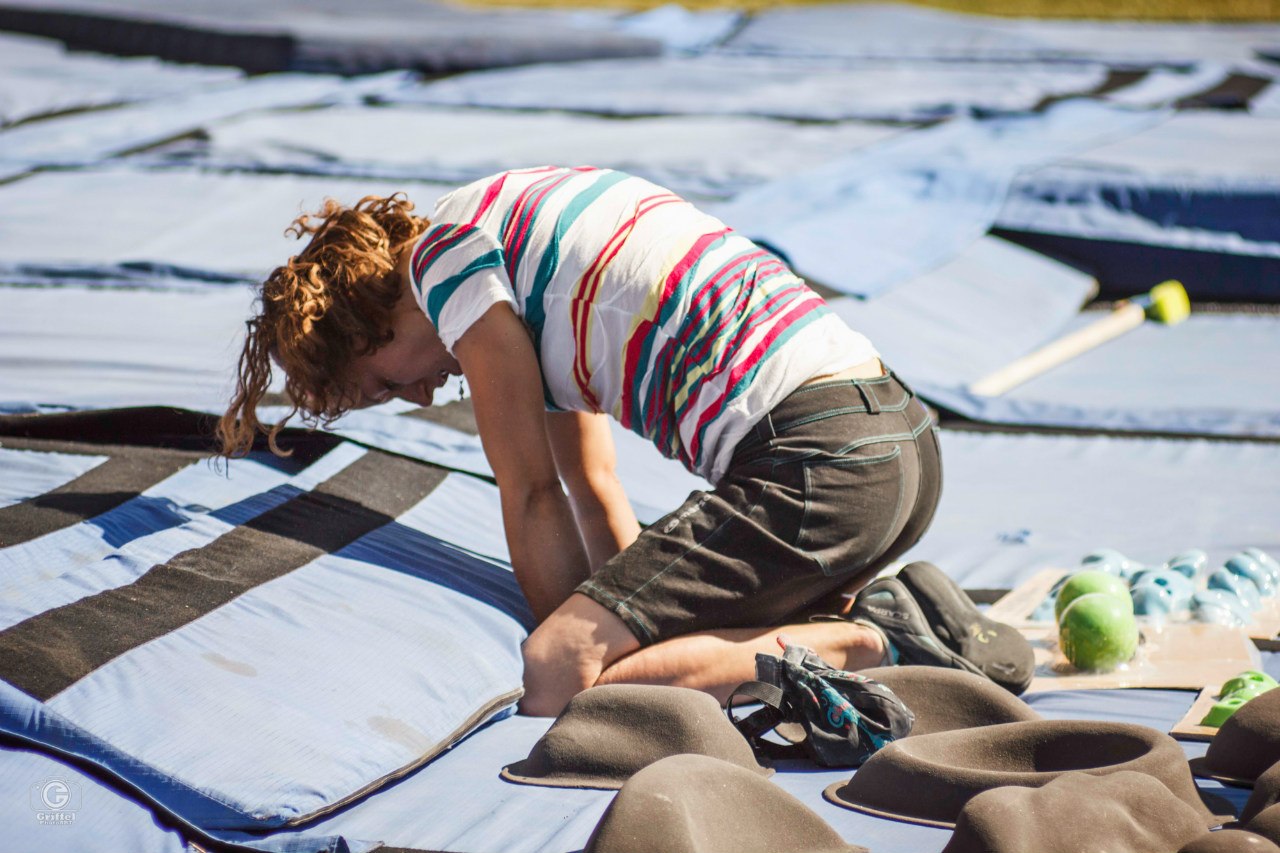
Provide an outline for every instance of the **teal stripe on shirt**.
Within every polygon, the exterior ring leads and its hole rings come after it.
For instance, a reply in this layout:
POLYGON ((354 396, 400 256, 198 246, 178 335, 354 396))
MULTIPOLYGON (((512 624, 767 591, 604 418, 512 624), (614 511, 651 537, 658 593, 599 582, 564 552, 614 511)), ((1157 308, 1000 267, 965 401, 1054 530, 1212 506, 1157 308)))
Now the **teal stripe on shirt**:
POLYGON ((627 174, 614 172, 605 175, 575 196, 559 214, 554 231, 547 248, 543 253, 529 294, 525 300, 525 319, 533 333, 536 349, 541 355, 541 337, 545 325, 546 313, 544 296, 556 273, 560 260, 560 242, 568 230, 588 207, 613 186, 629 178, 627 174))
POLYGON ((473 275, 485 269, 503 266, 503 253, 501 249, 494 249, 472 260, 464 269, 433 286, 429 291, 426 305, 428 316, 434 326, 439 327, 439 315, 447 301, 457 290, 464 283, 473 275))

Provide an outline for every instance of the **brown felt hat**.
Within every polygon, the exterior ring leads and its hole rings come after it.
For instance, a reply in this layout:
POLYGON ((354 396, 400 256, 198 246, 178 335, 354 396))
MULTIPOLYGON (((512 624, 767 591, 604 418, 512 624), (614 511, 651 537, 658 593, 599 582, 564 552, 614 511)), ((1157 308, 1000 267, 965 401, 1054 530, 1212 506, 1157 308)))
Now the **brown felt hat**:
POLYGON ((1043 719, 1029 705, 989 679, 966 671, 929 666, 892 666, 863 670, 858 673, 884 684, 916 714, 910 736, 1013 722, 1033 721, 1043 719))
POLYGON ((1242 820, 1247 831, 1257 834, 1269 839, 1274 843, 1280 845, 1280 805, 1272 805, 1253 815, 1247 821, 1242 820))
POLYGON ((1204 756, 1190 760, 1194 775, 1212 778, 1228 784, 1252 787, 1256 779, 1280 760, 1280 691, 1274 690, 1262 694, 1247 702, 1220 727, 1204 756))
POLYGON ((621 684, 590 688, 574 697, 525 759, 503 768, 501 776, 511 782, 552 787, 616 789, 639 770, 667 756, 691 753, 717 758, 764 777, 773 772, 759 765, 747 740, 736 730, 712 695, 683 687, 621 684))
POLYGON ((963 806, 954 833, 942 853, 1077 853, 1081 851, 1106 851, 1110 853, 1168 853, 1207 833, 1199 811, 1181 800, 1155 778, 1142 773, 1123 771, 1103 776, 1068 771, 1040 788, 1002 787, 979 793, 963 806))
POLYGON ((1223 830, 1204 834, 1180 848, 1177 853, 1278 853, 1280 848, 1263 836, 1240 830, 1223 830))
POLYGON ((1257 777, 1254 783, 1252 792, 1239 817, 1240 822, 1245 823, 1280 800, 1280 761, 1257 777))
POLYGON ((1216 826, 1232 818, 1214 816, 1201 800, 1180 746, 1169 736, 1149 727, 1126 723, 1072 720, 1039 720, 935 733, 896 741, 873 755, 847 782, 830 785, 823 794, 835 804, 882 817, 935 826, 953 826, 965 804, 980 792, 1006 786, 1041 787, 1072 770, 1099 776, 1131 769, 1154 777, 1201 816, 1204 826, 1216 826))
POLYGON ((847 844, 824 820, 793 796, 751 770, 710 757, 689 754, 667 757, 639 771, 624 785, 607 810, 587 843, 584 853, 750 853, 867 853, 865 848, 847 844))

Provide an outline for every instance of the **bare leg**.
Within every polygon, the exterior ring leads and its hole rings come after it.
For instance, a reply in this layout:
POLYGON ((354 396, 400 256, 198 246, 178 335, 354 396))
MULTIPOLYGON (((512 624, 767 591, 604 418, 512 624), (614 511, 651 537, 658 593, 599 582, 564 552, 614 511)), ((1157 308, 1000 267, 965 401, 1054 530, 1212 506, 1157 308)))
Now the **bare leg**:
POLYGON ((640 683, 684 686, 710 693, 723 704, 738 685, 755 679, 755 654, 760 653, 780 655, 779 635, 785 637, 789 643, 809 647, 833 667, 854 671, 879 665, 885 656, 882 641, 874 631, 845 621, 799 624, 769 629, 724 629, 681 636, 637 651, 607 668, 596 683, 640 683))
POLYGON ((681 636, 643 649, 620 618, 584 595, 574 594, 537 628, 524 645, 525 696, 520 705, 521 713, 534 716, 556 716, 573 696, 594 684, 637 683, 685 686, 709 692, 723 703, 734 687, 755 677, 754 659, 757 652, 778 653, 777 637, 782 633, 792 642, 813 648, 824 660, 839 668, 855 670, 877 665, 885 654, 878 634, 866 628, 846 622, 807 623, 772 629, 725 629, 681 636))
POLYGON ((594 684, 607 666, 638 649, 640 644, 621 619, 586 596, 575 592, 532 633, 523 646, 525 694, 520 704, 520 713, 532 716, 556 716, 573 696, 594 684))

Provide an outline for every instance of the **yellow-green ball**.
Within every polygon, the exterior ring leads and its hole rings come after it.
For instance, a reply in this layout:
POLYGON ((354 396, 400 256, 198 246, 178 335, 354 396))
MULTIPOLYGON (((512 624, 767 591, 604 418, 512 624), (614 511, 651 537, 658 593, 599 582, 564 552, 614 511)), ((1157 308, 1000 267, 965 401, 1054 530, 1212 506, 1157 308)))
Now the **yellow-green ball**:
POLYGON ((1062 613, 1059 622, 1059 642, 1064 655, 1077 669, 1092 671, 1108 671, 1132 659, 1138 646, 1139 632, 1131 606, 1126 607, 1118 597, 1104 593, 1092 593, 1080 596, 1070 603, 1062 613))
POLYGON ((1072 575, 1059 590, 1055 602, 1055 619, 1060 622, 1062 612, 1077 598, 1086 594, 1103 593, 1122 599, 1132 615, 1132 599, 1127 583, 1118 576, 1096 570, 1085 570, 1072 575))

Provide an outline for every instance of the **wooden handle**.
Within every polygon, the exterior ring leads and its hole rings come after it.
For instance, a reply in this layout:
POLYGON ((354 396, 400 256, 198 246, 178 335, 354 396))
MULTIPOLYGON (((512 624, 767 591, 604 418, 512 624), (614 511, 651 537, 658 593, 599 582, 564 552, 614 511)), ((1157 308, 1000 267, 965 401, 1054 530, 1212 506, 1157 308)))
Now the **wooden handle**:
POLYGON ((976 395, 990 397, 1002 395, 1015 387, 1101 344, 1142 325, 1145 315, 1142 306, 1129 302, 1105 317, 1085 327, 1058 339, 988 375, 970 386, 970 391, 976 395))

